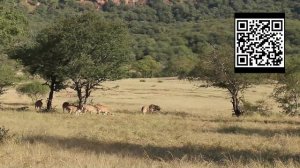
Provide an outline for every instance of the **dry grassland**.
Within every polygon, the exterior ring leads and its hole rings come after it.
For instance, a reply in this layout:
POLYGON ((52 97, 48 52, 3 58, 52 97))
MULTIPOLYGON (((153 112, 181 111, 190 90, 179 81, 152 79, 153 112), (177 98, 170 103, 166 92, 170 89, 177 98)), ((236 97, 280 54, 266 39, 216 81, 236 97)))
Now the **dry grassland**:
MULTIPOLYGON (((53 103, 58 112, 49 114, 35 112, 29 98, 17 95, 13 89, 0 98, 1 106, 7 109, 0 111, 0 126, 4 125, 8 129, 11 136, 6 142, 0 145, 0 167, 35 167, 48 168, 53 167, 88 168, 109 167, 132 168, 180 167, 187 168, 212 167, 300 167, 300 118, 292 118, 275 115, 267 118, 259 116, 236 118, 231 116, 231 109, 229 96, 225 90, 214 88, 196 88, 193 83, 186 81, 180 81, 173 78, 158 79, 154 78, 141 82, 137 79, 129 79, 105 83, 106 91, 96 91, 91 98, 93 103, 101 103, 106 104, 113 108, 114 116, 94 115, 87 115, 77 116, 62 113, 61 103, 65 101, 76 101, 75 92, 63 91, 57 94, 53 103), (142 115, 139 111, 142 105, 151 103, 157 104, 162 107, 162 114, 148 115, 142 115), (26 112, 19 112, 11 109, 25 105, 30 105, 31 110, 26 112)), ((260 85, 246 91, 245 97, 252 102, 263 99, 272 106, 275 113, 279 111, 276 104, 268 96, 272 90, 272 86, 266 85, 260 85)))

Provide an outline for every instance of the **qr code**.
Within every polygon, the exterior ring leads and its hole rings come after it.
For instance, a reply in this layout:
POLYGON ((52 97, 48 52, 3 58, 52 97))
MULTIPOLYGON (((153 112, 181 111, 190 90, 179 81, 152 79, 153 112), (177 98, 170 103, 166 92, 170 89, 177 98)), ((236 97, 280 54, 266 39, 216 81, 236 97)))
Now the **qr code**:
POLYGON ((268 14, 250 14, 252 13, 242 14, 240 12, 240 15, 236 15, 235 20, 235 70, 239 72, 266 72, 267 69, 270 72, 284 72, 284 15, 268 14))

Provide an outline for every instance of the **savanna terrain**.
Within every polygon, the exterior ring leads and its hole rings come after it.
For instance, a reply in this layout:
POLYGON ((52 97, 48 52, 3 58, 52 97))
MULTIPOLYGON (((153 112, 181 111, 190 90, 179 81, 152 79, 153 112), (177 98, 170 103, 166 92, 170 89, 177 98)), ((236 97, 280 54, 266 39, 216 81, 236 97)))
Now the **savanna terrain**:
POLYGON ((133 1, 129 4, 116 0, 111 1, 79 0, 0 0, 0 167, 21 168, 25 167, 42 168, 58 167, 83 168, 133 168, 160 167, 179 168, 220 167, 250 167, 300 167, 300 122, 299 118, 300 72, 300 37, 300 2, 296 0, 280 1, 276 0, 262 1, 223 1, 183 0, 177 1, 153 0, 133 1), (234 14, 242 12, 263 12, 286 13, 285 35, 286 73, 279 75, 274 74, 262 76, 235 74, 233 70, 234 28, 233 22, 234 14), (110 107, 113 115, 73 115, 63 112, 61 107, 63 102, 67 101, 81 106, 92 89, 103 83, 102 89, 94 91, 88 100, 89 105, 100 103, 110 107), (23 90, 14 86, 30 82, 35 89, 28 89, 31 93, 46 85, 48 96, 43 97, 44 109, 48 98, 47 112, 37 112, 34 108, 32 100, 24 95, 18 95, 16 90, 23 90), (241 115, 243 111, 239 107, 240 99, 253 103, 259 101, 270 111, 261 115, 257 114, 262 108, 252 111, 252 115, 241 115), (142 105, 156 104, 161 107, 161 113, 144 115, 140 112, 142 105), (271 84, 262 84, 272 81, 277 84, 276 101, 284 108, 285 114, 292 114, 296 117, 288 117, 279 112, 282 111, 270 96, 275 86, 271 84), (179 80, 175 77, 205 80, 217 87, 205 87, 204 83, 191 83, 185 80, 179 80), (53 91, 63 89, 65 84, 76 89, 79 96, 72 89, 62 90, 52 97, 53 91), (33 82, 34 77, 41 77, 42 83, 33 82), (28 106, 30 110, 17 110, 28 106), (249 85, 260 84, 244 90, 249 85), (225 90, 221 88, 230 89, 231 95, 225 90), (174 78, 153 78, 170 76, 174 78), (239 98, 244 91, 244 99, 239 98))
POLYGON ((229 96, 225 90, 211 87, 195 87, 200 84, 174 78, 153 78, 141 83, 139 79, 127 79, 104 83, 103 90, 98 90, 93 93, 90 99, 91 103, 102 103, 111 107, 114 115, 72 115, 62 112, 61 105, 64 101, 76 102, 76 94, 70 90, 64 90, 55 94, 54 105, 56 112, 50 113, 36 113, 30 99, 25 96, 17 95, 13 88, 1 97, 0 124, 9 130, 9 136, 1 146, 0 155, 1 167, 68 167, 72 168, 81 167, 119 167, 123 168, 142 167, 249 167, 300 167, 300 123, 299 118, 276 115, 280 110, 269 96, 273 89, 272 85, 260 85, 249 89, 245 92, 245 96, 251 103, 264 98, 275 114, 268 117, 264 117, 257 115, 236 118, 231 115, 231 106, 229 96), (160 114, 141 115, 140 109, 143 105, 151 103, 160 105, 162 109, 160 114), (30 111, 17 111, 13 109, 23 106, 30 106, 30 111))

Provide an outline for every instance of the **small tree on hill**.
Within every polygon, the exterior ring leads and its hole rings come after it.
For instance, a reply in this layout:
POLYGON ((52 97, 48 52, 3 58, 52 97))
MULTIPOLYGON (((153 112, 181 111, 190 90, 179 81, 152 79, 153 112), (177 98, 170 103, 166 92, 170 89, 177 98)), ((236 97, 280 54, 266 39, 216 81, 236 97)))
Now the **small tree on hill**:
POLYGON ((241 95, 244 90, 249 87, 254 83, 255 76, 254 75, 234 73, 234 66, 233 47, 225 45, 221 47, 216 47, 212 46, 207 49, 211 51, 207 56, 203 57, 196 67, 188 74, 188 78, 192 80, 205 80, 209 84, 218 87, 226 89, 229 93, 231 97, 231 101, 233 109, 234 115, 238 116, 242 115, 243 111, 241 109, 241 104, 240 104, 242 96, 241 95))
POLYGON ((43 96, 45 96, 49 91, 49 87, 39 82, 35 81, 35 82, 24 84, 17 87, 17 92, 20 94, 24 94, 26 95, 32 99, 32 102, 34 102, 39 99, 43 96))

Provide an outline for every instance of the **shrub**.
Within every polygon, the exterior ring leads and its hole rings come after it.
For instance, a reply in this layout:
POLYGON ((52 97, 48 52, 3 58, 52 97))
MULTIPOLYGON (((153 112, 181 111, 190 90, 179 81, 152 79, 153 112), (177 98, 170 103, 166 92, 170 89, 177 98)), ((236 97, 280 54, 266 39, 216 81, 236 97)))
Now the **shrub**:
POLYGON ((243 98, 242 101, 242 109, 245 115, 253 115, 255 113, 260 114, 258 115, 269 116, 271 113, 271 109, 266 103, 264 100, 259 100, 254 103, 254 104, 244 100, 243 98))
POLYGON ((284 114, 293 116, 298 115, 299 115, 299 111, 298 109, 299 105, 298 101, 299 97, 299 89, 292 89, 285 85, 281 86, 276 86, 276 88, 274 90, 273 96, 278 104, 279 102, 279 107, 282 108, 284 114))
POLYGON ((141 78, 140 82, 146 82, 146 80, 142 79, 141 78))
POLYGON ((18 87, 17 88, 17 92, 20 94, 22 94, 26 95, 31 98, 33 102, 34 102, 39 99, 43 96, 45 96, 49 91, 49 87, 46 85, 42 85, 42 83, 35 81, 34 82, 21 85, 18 87))

